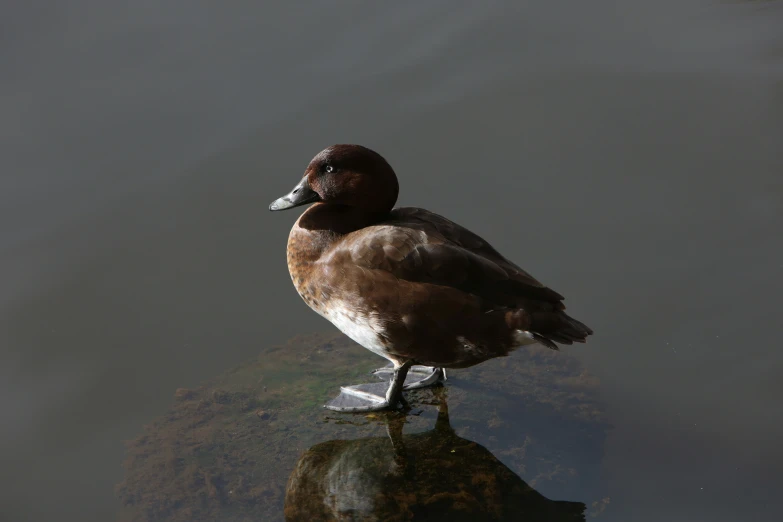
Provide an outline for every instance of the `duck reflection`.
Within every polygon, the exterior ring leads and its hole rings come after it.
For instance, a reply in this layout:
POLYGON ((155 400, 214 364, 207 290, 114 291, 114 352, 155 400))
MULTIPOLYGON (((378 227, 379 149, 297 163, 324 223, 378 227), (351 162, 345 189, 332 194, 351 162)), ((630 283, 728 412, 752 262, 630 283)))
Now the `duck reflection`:
POLYGON ((440 389, 437 421, 433 430, 423 433, 403 435, 404 416, 388 412, 384 417, 389 437, 352 440, 335 440, 321 443, 307 450, 298 461, 286 488, 285 517, 288 522, 323 520, 361 521, 425 520, 430 521, 584 521, 584 503, 549 500, 533 489, 482 446, 457 435, 450 424, 444 389, 440 389))

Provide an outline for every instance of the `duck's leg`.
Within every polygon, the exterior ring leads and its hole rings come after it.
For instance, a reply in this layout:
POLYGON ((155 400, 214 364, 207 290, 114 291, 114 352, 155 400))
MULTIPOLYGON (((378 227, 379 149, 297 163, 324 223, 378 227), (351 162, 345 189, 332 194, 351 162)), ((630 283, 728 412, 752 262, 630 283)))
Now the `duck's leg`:
MULTIPOLYGON (((426 387, 437 383, 446 380, 446 373, 444 368, 431 367, 427 366, 414 365, 410 368, 403 389, 407 390, 426 387)), ((394 371, 394 366, 391 364, 387 366, 373 371, 373 374, 384 380, 388 380, 392 378, 394 371)))
POLYGON ((347 412, 367 412, 395 408, 402 399, 402 392, 406 377, 413 363, 409 361, 393 368, 391 380, 388 384, 384 382, 341 387, 340 395, 328 402, 325 407, 334 411, 347 412))

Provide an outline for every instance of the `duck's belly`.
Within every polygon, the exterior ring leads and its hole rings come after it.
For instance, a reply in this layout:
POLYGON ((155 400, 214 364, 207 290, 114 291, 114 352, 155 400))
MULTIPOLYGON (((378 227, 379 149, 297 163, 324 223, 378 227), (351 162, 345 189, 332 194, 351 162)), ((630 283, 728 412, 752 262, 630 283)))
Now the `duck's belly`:
POLYGON ((388 343, 381 334, 383 330, 382 324, 375 315, 359 312, 351 308, 344 303, 332 300, 327 308, 320 309, 313 306, 314 310, 333 324, 348 337, 365 348, 383 357, 393 361, 394 357, 390 353, 388 343))
MULTIPOLYGON (((530 332, 518 330, 513 332, 510 340, 500 340, 482 335, 478 332, 447 331, 439 328, 420 330, 417 335, 405 335, 405 328, 389 329, 389 321, 384 321, 377 312, 370 311, 372 307, 363 305, 361 297, 354 300, 346 300, 319 292, 313 292, 310 286, 303 284, 297 286, 297 291, 310 308, 329 321, 348 337, 365 348, 393 362, 399 362, 410 359, 415 360, 417 364, 449 368, 460 368, 472 366, 488 359, 507 354, 516 347, 537 343, 530 332)), ((416 319, 408 322, 416 324, 416 319)))

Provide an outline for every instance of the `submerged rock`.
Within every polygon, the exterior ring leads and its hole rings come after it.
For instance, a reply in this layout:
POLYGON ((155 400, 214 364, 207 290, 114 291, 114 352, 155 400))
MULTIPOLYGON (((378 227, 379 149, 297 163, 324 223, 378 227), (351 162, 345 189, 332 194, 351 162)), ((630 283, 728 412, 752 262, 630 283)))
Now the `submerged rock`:
POLYGON ((378 513, 378 520, 420 520, 437 520, 438 513, 452 513, 449 520, 470 515, 471 520, 536 520, 542 509, 577 509, 575 504, 552 502, 549 498, 587 503, 589 515, 598 513, 608 502, 600 468, 607 429, 596 379, 588 375, 575 357, 533 346, 467 370, 450 371, 445 388, 406 393, 412 409, 404 413, 338 414, 321 408, 344 385, 370 381, 369 371, 384 362, 340 334, 298 337, 194 389, 177 391, 171 410, 145 427, 141 436, 127 443, 124 481, 117 486, 121 521, 282 521, 284 503, 290 520, 303 520, 311 509, 311 520, 366 520, 338 513, 378 513), (444 410, 447 393, 450 421, 444 410), (395 446, 387 433, 395 433, 395 446))
POLYGON ((437 421, 431 431, 403 436, 404 415, 386 414, 388 436, 353 440, 334 440, 318 444, 306 451, 297 463, 288 483, 285 501, 285 518, 286 522, 335 521, 396 521, 411 520, 471 522, 504 520, 534 522, 584 521, 585 504, 580 502, 552 501, 534 490, 483 446, 457 435, 450 424, 444 388, 436 391, 439 401, 437 421))

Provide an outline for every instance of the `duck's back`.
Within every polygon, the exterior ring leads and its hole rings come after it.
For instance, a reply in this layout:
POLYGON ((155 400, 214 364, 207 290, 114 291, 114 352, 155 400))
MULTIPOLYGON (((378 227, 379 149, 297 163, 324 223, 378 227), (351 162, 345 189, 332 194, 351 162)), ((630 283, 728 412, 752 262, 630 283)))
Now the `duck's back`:
POLYGON ((393 210, 387 219, 376 225, 357 231, 351 238, 347 238, 343 247, 350 249, 353 262, 365 268, 387 270, 402 280, 448 286, 482 297, 491 308, 522 306, 540 302, 539 306, 550 309, 563 309, 563 296, 545 286, 524 270, 504 257, 480 236, 442 216, 421 208, 405 207, 393 210))

